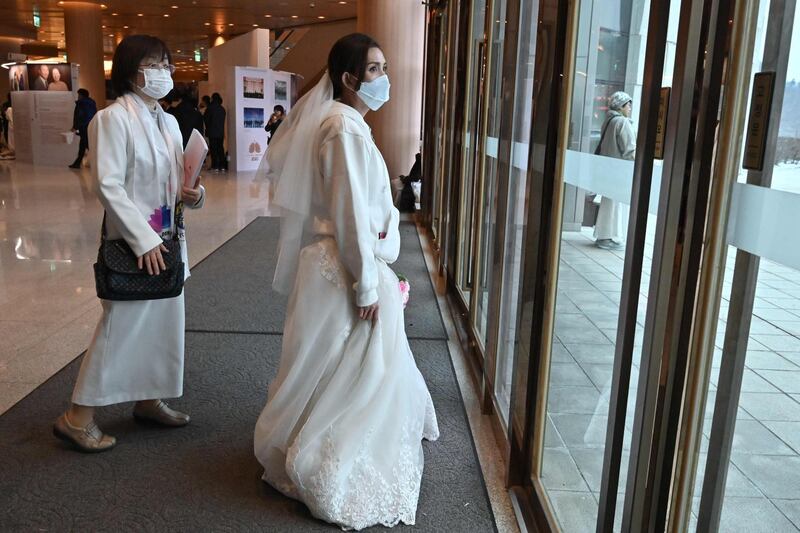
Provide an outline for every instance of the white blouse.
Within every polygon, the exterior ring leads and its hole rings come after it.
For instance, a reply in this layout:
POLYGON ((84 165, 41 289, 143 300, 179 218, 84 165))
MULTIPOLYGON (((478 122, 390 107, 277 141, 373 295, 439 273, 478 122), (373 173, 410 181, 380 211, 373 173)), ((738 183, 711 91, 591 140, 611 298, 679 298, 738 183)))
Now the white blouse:
POLYGON ((383 158, 375 144, 370 129, 359 112, 345 104, 336 101, 321 126, 319 134, 319 163, 323 180, 315 183, 312 209, 315 216, 314 232, 319 235, 329 235, 335 237, 342 262, 355 279, 356 305, 363 307, 378 302, 377 286, 379 282, 377 260, 392 264, 397 258, 400 250, 399 213, 392 201, 388 171, 383 158))

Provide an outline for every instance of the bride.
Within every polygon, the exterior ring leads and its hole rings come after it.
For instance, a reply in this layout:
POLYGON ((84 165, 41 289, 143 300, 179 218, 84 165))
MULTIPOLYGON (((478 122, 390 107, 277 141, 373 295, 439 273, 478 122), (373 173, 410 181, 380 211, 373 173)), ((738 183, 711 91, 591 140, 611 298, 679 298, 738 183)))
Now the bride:
POLYGON ((351 34, 339 40, 330 51, 327 72, 313 90, 299 101, 276 134, 261 168, 274 183, 274 203, 282 209, 279 255, 273 286, 277 291, 290 294, 279 371, 269 389, 268 400, 258 420, 254 438, 255 454, 264 468, 263 479, 284 494, 304 502, 315 516, 350 530, 377 525, 414 524, 423 466, 422 439, 437 440, 439 432, 430 393, 415 363, 405 333, 398 278, 388 266, 399 254, 398 212, 392 204, 388 172, 363 116, 389 100, 389 86, 384 55, 376 42, 364 34, 351 34))

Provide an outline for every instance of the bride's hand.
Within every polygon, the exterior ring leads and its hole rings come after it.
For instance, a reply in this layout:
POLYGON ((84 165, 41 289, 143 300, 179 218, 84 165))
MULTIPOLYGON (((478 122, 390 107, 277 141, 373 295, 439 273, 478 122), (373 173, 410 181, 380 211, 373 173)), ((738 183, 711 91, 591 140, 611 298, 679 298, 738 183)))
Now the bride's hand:
POLYGON ((376 303, 371 305, 363 307, 358 307, 359 317, 364 320, 368 320, 375 321, 378 317, 379 307, 378 303, 376 303))

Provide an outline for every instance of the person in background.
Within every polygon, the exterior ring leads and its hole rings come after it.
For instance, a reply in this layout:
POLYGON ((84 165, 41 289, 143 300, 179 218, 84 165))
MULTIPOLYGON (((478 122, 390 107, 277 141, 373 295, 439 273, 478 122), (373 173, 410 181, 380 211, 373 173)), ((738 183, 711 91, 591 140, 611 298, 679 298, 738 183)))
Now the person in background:
MULTIPOLYGON (((630 160, 634 160, 636 148, 636 137, 630 117, 632 106, 632 98, 625 92, 620 91, 613 93, 609 100, 609 108, 606 119, 601 130, 601 137, 596 154, 604 156, 630 160)), ((610 198, 602 196, 594 231, 595 243, 600 249, 617 250, 624 248, 624 236, 622 232, 618 202, 610 198)))
POLYGON ((200 102, 198 106, 198 108, 204 116, 210 101, 210 97, 207 95, 203 95, 200 102))
POLYGON ((274 136, 276 131, 283 121, 285 116, 285 108, 281 105, 275 105, 270 119, 264 129, 270 134, 267 141, 268 146, 274 136))
POLYGON ((48 88, 49 91, 69 91, 69 87, 65 82, 61 80, 61 73, 58 67, 54 67, 51 75, 53 81, 49 83, 48 88))
POLYGON ((80 169, 82 161, 86 152, 89 147, 88 138, 88 126, 97 111, 96 102, 91 98, 88 90, 84 88, 78 89, 78 99, 76 102, 73 117, 73 124, 72 131, 78 134, 80 138, 78 157, 68 168, 80 169))
POLYGON ((196 129, 202 134, 204 131, 203 116, 197 109, 190 96, 186 90, 177 89, 173 90, 172 105, 167 112, 173 115, 177 119, 180 129, 183 141, 184 149, 187 144, 193 130, 196 129))
POLYGON ((222 99, 220 94, 215 92, 212 96, 204 117, 206 126, 206 134, 209 139, 209 149, 212 161, 212 169, 216 172, 224 171, 226 167, 225 161, 224 140, 226 112, 222 104, 222 99))
MULTIPOLYGON (((124 239, 138 259, 138 268, 149 275, 158 275, 165 266, 163 253, 167 250, 163 242, 177 236, 181 241, 181 260, 189 266, 182 214, 185 208, 201 208, 205 200, 205 192, 202 186, 191 188, 183 186, 181 137, 177 122, 160 108, 157 101, 168 93, 173 83, 170 51, 162 40, 148 35, 129 35, 120 42, 114 54, 111 79, 116 101, 98 113, 90 123, 92 177, 96 180, 98 197, 106 211, 105 228, 108 240, 124 239)), ((180 397, 183 392, 185 325, 184 293, 176 297, 153 300, 112 301, 102 300, 102 314, 90 346, 83 359, 74 389, 70 408, 58 418, 53 429, 54 434, 84 452, 101 452, 115 447, 117 439, 103 433, 94 420, 96 407, 135 401, 133 416, 138 420, 167 427, 181 427, 191 422, 188 415, 170 408, 162 399, 180 397)))
POLYGON ((10 144, 9 139, 9 121, 6 112, 11 106, 11 100, 10 93, 7 93, 6 101, 2 103, 2 106, 0 106, 0 122, 2 125, 2 135, 4 140, 6 144, 10 144))
POLYGON ((43 64, 39 66, 38 71, 39 75, 33 80, 32 90, 37 90, 44 91, 48 90, 49 69, 48 65, 43 64))

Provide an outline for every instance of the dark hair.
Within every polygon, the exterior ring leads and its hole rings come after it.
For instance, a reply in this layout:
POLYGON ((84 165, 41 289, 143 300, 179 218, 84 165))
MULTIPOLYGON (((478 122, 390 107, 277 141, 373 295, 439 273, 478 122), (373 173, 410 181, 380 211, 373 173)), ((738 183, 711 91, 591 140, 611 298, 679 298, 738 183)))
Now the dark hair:
POLYGON ((211 100, 209 96, 207 95, 203 95, 201 99, 203 102, 207 104, 210 103, 211 100))
POLYGON ((170 64, 172 61, 171 54, 166 44, 159 38, 147 35, 132 35, 123 39, 116 48, 113 58, 111 82, 114 93, 119 96, 133 91, 134 82, 141 62, 148 57, 159 57, 167 60, 170 64))
POLYGON ((283 114, 285 114, 285 108, 281 105, 275 105, 273 109, 274 113, 275 111, 279 111, 283 114))
POLYGON ((80 88, 77 92, 79 96, 81 96, 85 98, 87 98, 91 95, 90 94, 88 90, 84 88, 80 88))
POLYGON ((219 104, 222 104, 222 98, 220 94, 216 92, 215 91, 212 95, 211 100, 219 104))
POLYGON ((359 89, 366 70, 368 53, 371 48, 381 48, 379 44, 370 36, 360 33, 353 33, 339 39, 333 46, 328 57, 328 70, 332 82, 334 99, 339 98, 345 89, 341 78, 346 71, 358 79, 358 83, 355 90, 359 89))

